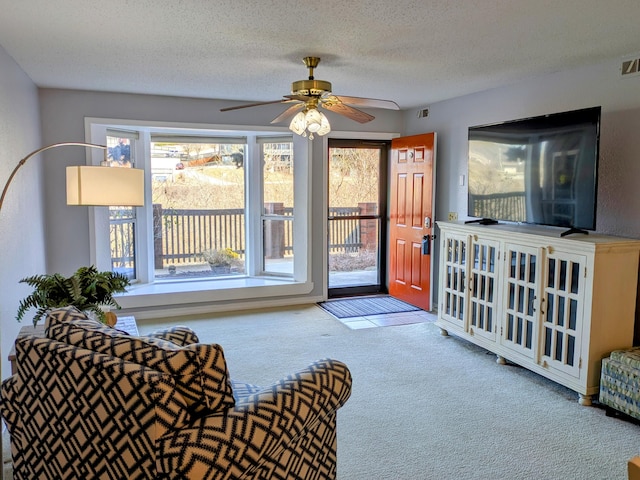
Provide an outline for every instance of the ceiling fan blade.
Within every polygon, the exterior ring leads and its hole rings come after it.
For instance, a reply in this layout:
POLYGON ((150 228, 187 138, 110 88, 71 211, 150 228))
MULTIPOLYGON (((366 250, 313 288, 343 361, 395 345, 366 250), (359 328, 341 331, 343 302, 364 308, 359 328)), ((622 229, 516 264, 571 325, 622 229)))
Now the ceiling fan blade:
POLYGON ((344 96, 340 95, 330 95, 336 98, 343 103, 360 107, 379 108, 386 109, 399 110, 400 108, 397 103, 393 101, 367 98, 344 96))
POLYGON ((279 100, 270 101, 262 102, 258 102, 249 104, 245 104, 231 107, 228 107, 220 109, 221 112, 223 112, 240 109, 247 108, 264 105, 272 104, 289 102, 291 100, 287 99, 283 99, 279 100))
POLYGON ((328 102, 326 103, 321 103, 322 107, 323 107, 333 112, 347 117, 351 119, 360 123, 366 123, 374 119, 375 117, 355 108, 349 106, 339 102, 337 103, 328 102))
POLYGON ((297 95, 285 95, 284 97, 290 100, 287 101, 299 101, 306 102, 312 99, 313 98, 309 96, 297 95))
POLYGON ((283 112, 277 117, 271 121, 272 124, 281 122, 287 120, 292 117, 299 110, 303 108, 306 104, 300 103, 291 106, 283 112))

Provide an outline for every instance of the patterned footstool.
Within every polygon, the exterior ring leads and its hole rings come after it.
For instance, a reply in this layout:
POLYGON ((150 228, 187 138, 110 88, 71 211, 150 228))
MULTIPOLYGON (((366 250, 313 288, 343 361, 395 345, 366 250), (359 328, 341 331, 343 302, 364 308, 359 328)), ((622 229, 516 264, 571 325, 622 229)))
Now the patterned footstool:
POLYGON ((599 399, 599 403, 640 420, 640 346, 633 349, 613 351, 608 358, 602 359, 599 399))

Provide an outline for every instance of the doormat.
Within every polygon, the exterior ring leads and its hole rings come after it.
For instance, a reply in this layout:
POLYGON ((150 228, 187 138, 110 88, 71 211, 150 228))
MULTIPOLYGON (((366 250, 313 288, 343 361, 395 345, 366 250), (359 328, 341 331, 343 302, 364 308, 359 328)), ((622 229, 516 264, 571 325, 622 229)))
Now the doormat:
POLYGON ((360 297, 330 301, 318 303, 318 305, 339 319, 344 318, 358 317, 385 314, 416 311, 422 310, 421 309, 389 296, 378 296, 374 297, 360 297))

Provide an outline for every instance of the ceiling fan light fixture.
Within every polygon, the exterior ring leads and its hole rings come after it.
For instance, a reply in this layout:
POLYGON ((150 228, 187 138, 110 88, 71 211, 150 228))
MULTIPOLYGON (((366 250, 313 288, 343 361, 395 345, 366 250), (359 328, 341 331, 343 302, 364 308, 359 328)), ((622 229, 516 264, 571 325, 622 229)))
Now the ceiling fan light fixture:
POLYGON ((317 109, 313 108, 314 109, 309 109, 305 115, 305 119, 307 130, 310 132, 315 133, 320 129, 323 115, 317 109))
POLYGON ((301 111, 296 114, 289 125, 289 129, 294 133, 302 136, 306 136, 306 131, 305 112, 301 111))
POLYGON ((293 132, 304 137, 308 136, 311 141, 314 137, 314 134, 321 136, 330 132, 331 128, 328 120, 326 116, 316 108, 308 108, 303 111, 297 113, 292 120, 288 128, 293 132))
POLYGON ((331 128, 328 120, 325 115, 320 112, 321 118, 322 116, 320 128, 317 132, 317 135, 322 136, 330 132, 331 128))
POLYGON ((320 62, 320 57, 304 57, 303 62, 309 70, 309 78, 293 82, 291 86, 291 94, 283 96, 281 100, 266 101, 222 108, 221 111, 227 111, 278 103, 295 103, 271 121, 273 124, 287 121, 294 116, 289 125, 289 129, 296 134, 310 139, 314 139, 314 134, 321 136, 331 132, 331 127, 325 115, 318 111, 318 106, 363 124, 374 120, 374 116, 359 109, 363 107, 392 109, 399 110, 399 106, 394 101, 367 98, 333 95, 331 82, 321 80, 316 80, 314 76, 314 70, 320 62))

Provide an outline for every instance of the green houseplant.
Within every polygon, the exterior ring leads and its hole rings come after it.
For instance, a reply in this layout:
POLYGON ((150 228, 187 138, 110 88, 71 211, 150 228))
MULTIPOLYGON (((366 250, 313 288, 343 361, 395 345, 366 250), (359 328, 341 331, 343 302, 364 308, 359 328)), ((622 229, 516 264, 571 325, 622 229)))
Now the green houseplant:
POLYGON ((93 313, 98 320, 109 325, 115 324, 112 313, 103 311, 102 307, 120 308, 112 294, 124 292, 130 284, 129 279, 123 274, 107 271, 101 272, 94 266, 81 267, 68 278, 58 273, 32 276, 22 279, 20 283, 26 283, 34 288, 33 292, 21 301, 17 313, 17 319, 19 323, 30 308, 36 308, 36 314, 33 320, 34 326, 41 320, 48 310, 60 307, 73 306, 86 313, 93 313))

